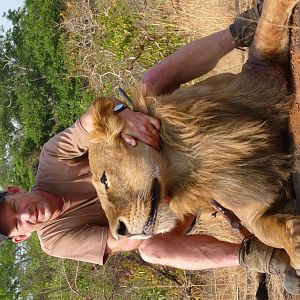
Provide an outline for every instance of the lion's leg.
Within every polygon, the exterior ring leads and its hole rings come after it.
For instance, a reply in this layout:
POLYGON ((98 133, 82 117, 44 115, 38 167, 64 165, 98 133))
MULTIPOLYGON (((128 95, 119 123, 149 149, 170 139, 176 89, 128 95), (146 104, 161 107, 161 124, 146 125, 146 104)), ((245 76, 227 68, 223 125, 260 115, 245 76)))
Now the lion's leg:
POLYGON ((252 222, 251 227, 254 233, 261 241, 270 246, 278 248, 284 248, 290 256, 292 266, 297 269, 300 269, 300 216, 294 216, 290 215, 282 214, 269 215, 265 214, 252 222))
POLYGON ((288 25, 290 16, 295 5, 297 4, 298 0, 265 0, 262 14, 258 24, 254 38, 250 48, 249 57, 249 62, 254 64, 269 63, 278 63, 280 64, 287 63, 289 44, 289 32, 288 25))

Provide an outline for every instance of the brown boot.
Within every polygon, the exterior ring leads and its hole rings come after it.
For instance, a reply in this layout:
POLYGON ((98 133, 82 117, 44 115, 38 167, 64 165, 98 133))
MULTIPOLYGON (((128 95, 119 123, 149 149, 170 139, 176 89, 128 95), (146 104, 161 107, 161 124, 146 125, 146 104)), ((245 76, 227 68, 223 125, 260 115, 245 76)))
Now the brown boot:
POLYGON ((286 252, 282 249, 273 248, 266 245, 261 242, 255 237, 251 237, 244 240, 242 243, 239 254, 239 261, 241 265, 251 270, 263 273, 283 275, 283 285, 286 291, 291 294, 295 295, 300 293, 300 277, 296 273, 295 269, 291 268, 289 257, 286 252))
POLYGON ((257 25, 258 22, 262 12, 263 5, 263 1, 257 1, 258 3, 252 8, 240 14, 235 18, 234 22, 230 25, 229 29, 234 39, 236 47, 250 47, 252 41, 254 36, 257 25))

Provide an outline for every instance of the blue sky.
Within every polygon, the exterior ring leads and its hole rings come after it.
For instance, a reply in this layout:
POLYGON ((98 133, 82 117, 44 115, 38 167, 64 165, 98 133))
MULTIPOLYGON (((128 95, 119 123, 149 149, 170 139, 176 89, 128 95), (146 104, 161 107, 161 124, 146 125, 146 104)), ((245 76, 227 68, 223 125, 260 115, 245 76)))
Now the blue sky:
POLYGON ((19 7, 24 5, 25 1, 26 0, 0 0, 0 27, 1 25, 3 26, 5 31, 9 28, 10 28, 11 24, 7 19, 3 17, 3 13, 8 11, 9 9, 13 10, 18 8, 19 7))

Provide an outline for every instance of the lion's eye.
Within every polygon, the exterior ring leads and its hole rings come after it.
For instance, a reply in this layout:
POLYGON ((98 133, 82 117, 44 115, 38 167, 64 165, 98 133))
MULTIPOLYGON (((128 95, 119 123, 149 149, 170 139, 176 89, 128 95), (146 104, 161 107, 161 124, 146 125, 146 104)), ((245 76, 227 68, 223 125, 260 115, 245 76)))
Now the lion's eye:
POLYGON ((100 181, 104 186, 107 191, 109 189, 108 185, 108 181, 106 175, 106 173, 104 172, 100 180, 100 181))

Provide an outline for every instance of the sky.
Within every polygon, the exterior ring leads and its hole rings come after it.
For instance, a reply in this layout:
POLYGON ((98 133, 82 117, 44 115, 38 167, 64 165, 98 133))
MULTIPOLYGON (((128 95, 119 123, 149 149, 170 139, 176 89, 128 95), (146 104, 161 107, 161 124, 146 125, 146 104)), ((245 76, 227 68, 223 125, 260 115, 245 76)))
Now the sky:
POLYGON ((5 31, 11 27, 11 23, 7 19, 3 17, 3 13, 8 11, 9 9, 13 10, 18 8, 19 7, 24 5, 25 1, 26 0, 0 0, 0 27, 1 25, 3 26, 5 31))

